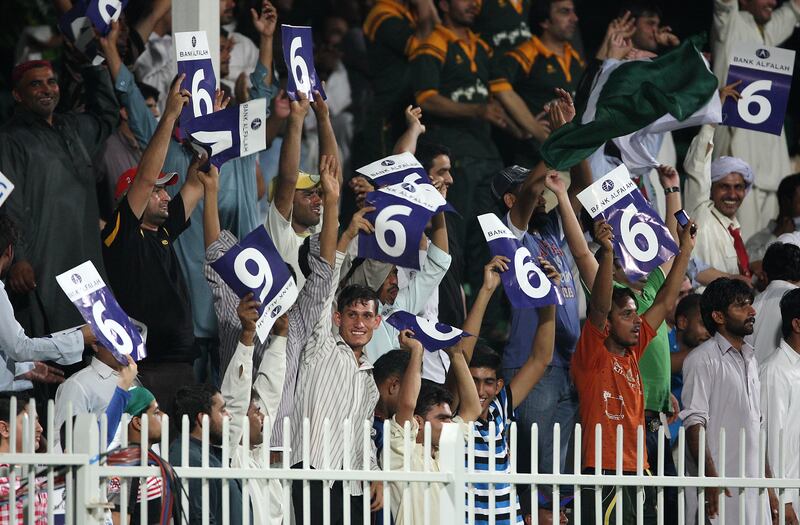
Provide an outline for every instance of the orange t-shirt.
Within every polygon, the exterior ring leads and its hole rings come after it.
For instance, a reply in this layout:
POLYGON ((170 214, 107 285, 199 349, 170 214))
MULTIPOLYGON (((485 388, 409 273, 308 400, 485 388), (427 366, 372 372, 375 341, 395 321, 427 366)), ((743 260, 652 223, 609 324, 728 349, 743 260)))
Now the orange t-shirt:
MULTIPOLYGON (((595 428, 599 423, 602 428, 602 469, 616 470, 616 442, 617 426, 621 424, 623 432, 623 471, 636 473, 637 427, 644 426, 644 398, 638 362, 648 344, 657 333, 642 319, 639 343, 622 356, 611 353, 605 346, 605 341, 608 337, 608 327, 602 332, 587 320, 584 325, 572 359, 572 374, 579 397, 579 411, 583 432, 583 458, 584 468, 595 468, 595 428)), ((648 467, 645 448, 644 467, 648 467)))

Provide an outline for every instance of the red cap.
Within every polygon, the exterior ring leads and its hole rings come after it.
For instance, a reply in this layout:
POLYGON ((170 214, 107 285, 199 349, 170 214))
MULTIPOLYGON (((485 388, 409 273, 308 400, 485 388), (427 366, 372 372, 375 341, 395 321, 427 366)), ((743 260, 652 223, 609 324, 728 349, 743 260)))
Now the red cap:
MULTIPOLYGON (((138 166, 127 170, 121 175, 117 182, 115 194, 115 199, 118 200, 128 191, 137 174, 138 166)), ((177 172, 166 173, 161 172, 155 184, 157 186, 170 186, 176 184, 178 180, 178 176, 177 172)))
POLYGON ((15 86, 17 83, 27 71, 37 68, 45 67, 53 69, 50 61, 44 60, 30 60, 17 65, 13 68, 11 76, 12 86, 15 86))

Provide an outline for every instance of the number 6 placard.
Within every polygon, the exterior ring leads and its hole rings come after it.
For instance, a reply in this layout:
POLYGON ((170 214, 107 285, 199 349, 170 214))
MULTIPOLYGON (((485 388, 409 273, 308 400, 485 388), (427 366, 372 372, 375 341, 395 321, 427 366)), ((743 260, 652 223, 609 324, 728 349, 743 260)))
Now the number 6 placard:
POLYGON ((198 117, 209 114, 213 112, 213 104, 216 88, 216 80, 205 31, 179 32, 175 34, 175 44, 178 74, 186 74, 180 88, 187 89, 191 95, 190 102, 183 108, 180 119, 181 127, 187 134, 195 130, 193 120, 198 117))
POLYGON ((777 135, 781 134, 791 86, 795 51, 745 42, 737 42, 733 47, 726 84, 742 81, 736 88, 740 95, 739 101, 728 98, 723 106, 723 124, 730 126, 765 132, 777 135))
POLYGON ((127 365, 127 355, 131 355, 136 362, 143 359, 146 355, 143 339, 133 322, 122 309, 111 292, 107 287, 91 261, 88 261, 56 277, 58 283, 92 329, 100 344, 109 350, 121 364, 127 365))
POLYGON ((311 27, 305 26, 294 26, 282 24, 281 29, 284 60, 289 72, 286 91, 291 100, 297 100, 297 92, 305 93, 309 100, 313 100, 312 91, 318 91, 323 99, 327 98, 320 79, 315 70, 314 63, 312 32, 311 27))
POLYGON ((578 198, 593 219, 603 218, 613 227, 615 255, 622 265, 627 277, 632 280, 637 280, 646 276, 653 270, 674 256, 678 251, 678 247, 664 223, 633 182, 625 165, 620 165, 609 173, 578 194, 578 198))
POLYGON ((259 226, 220 258, 210 265, 240 298, 252 292, 255 300, 260 302, 259 312, 260 316, 256 324, 256 332, 260 341, 264 344, 276 319, 291 307, 298 295, 298 291, 285 263, 281 258, 266 230, 263 226, 259 226))

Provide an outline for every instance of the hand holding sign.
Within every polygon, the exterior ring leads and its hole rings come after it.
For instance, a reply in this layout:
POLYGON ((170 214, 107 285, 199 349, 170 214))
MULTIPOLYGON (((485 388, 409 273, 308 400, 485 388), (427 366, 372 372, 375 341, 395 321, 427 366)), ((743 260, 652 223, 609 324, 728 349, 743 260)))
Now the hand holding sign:
POLYGON ((262 304, 255 299, 253 293, 251 292, 241 298, 240 302, 237 308, 237 314, 242 327, 241 342, 247 346, 252 346, 256 331, 257 322, 260 316, 258 309, 262 304))
POLYGON ((217 84, 205 31, 198 31, 194 32, 179 32, 174 34, 178 73, 185 75, 181 82, 181 88, 187 90, 191 96, 191 104, 186 106, 181 115, 181 127, 188 133, 197 128, 193 122, 195 118, 212 113, 214 109, 214 100, 217 84))
POLYGON ((117 21, 125 8, 128 2, 127 0, 91 0, 86 11, 87 17, 91 20, 94 27, 101 35, 105 35, 109 33, 112 23, 117 21))
POLYGON ((385 320, 388 324, 401 331, 400 338, 401 348, 403 347, 404 335, 409 349, 414 344, 419 344, 427 350, 432 352, 456 345, 461 338, 472 336, 457 328, 441 323, 434 322, 401 310, 397 310, 390 314, 385 320))
POLYGON ((401 329, 398 339, 400 349, 411 353, 415 352, 419 352, 423 350, 423 346, 421 342, 413 336, 415 335, 412 329, 401 329))
POLYGON ((208 154, 210 162, 218 167, 233 158, 243 157, 257 152, 266 149, 266 99, 257 99, 194 119, 190 135, 192 142, 208 154))
POLYGON ((299 91, 303 93, 310 99, 314 91, 318 91, 323 99, 327 99, 321 81, 314 68, 312 36, 311 27, 303 26, 293 26, 282 24, 282 32, 283 54, 289 73, 286 91, 292 100, 297 100, 299 91))

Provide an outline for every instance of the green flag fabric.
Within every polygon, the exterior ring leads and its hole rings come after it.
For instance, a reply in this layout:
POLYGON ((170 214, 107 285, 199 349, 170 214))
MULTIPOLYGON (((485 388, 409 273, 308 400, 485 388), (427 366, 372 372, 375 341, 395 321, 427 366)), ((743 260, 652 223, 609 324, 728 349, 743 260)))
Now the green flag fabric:
POLYGON ((678 122, 684 121, 708 104, 710 98, 715 95, 718 83, 696 47, 697 38, 686 39, 678 48, 652 60, 638 60, 621 62, 610 60, 603 65, 582 115, 576 115, 574 120, 552 133, 542 146, 541 155, 547 165, 558 170, 566 170, 588 157, 607 141, 634 133, 668 114, 678 122))

